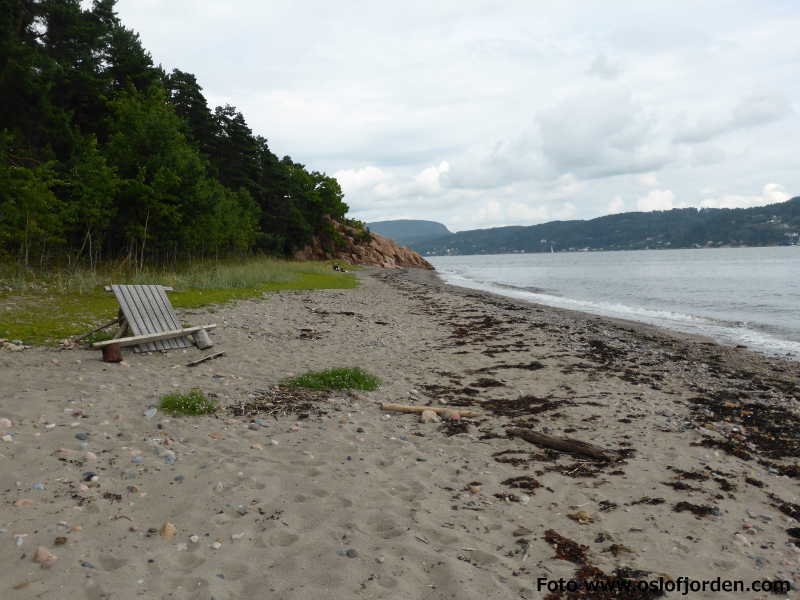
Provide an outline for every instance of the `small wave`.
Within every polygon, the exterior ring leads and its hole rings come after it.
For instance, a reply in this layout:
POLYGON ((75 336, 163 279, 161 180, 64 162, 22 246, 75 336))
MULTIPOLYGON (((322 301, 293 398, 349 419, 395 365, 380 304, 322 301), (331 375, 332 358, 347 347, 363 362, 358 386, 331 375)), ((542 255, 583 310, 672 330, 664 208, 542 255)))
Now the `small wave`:
POLYGON ((636 320, 683 332, 705 335, 727 344, 742 344, 767 354, 787 356, 800 360, 800 342, 785 339, 767 332, 755 324, 665 310, 654 309, 614 302, 584 300, 555 295, 547 290, 512 285, 483 280, 446 270, 439 271, 448 283, 495 293, 513 298, 535 302, 551 306, 613 317, 636 320))

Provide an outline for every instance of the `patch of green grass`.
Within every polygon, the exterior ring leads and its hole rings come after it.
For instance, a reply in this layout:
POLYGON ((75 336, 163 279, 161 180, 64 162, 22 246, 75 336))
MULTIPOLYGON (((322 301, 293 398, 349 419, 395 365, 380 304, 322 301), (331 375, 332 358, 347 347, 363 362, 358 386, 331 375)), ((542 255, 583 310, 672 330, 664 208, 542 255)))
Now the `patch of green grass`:
POLYGON ((254 257, 237 261, 200 261, 172 270, 146 270, 135 274, 112 266, 96 271, 80 270, 39 273, 24 271, 13 265, 0 265, 0 338, 17 339, 32 345, 54 345, 60 340, 80 335, 113 318, 119 310, 114 296, 102 288, 110 283, 158 284, 172 287, 176 290, 168 295, 175 308, 199 308, 260 296, 264 293, 293 290, 348 289, 357 287, 356 275, 334 272, 331 267, 332 262, 309 262, 289 261, 263 257, 254 257))
POLYGON ((162 396, 160 401, 159 408, 166 413, 173 415, 200 415, 214 413, 218 408, 218 403, 213 399, 209 398, 199 390, 195 389, 185 394, 174 393, 162 396))
POLYGON ((354 389, 371 391, 376 389, 382 382, 379 378, 359 368, 336 368, 317 372, 309 372, 284 380, 284 385, 291 387, 301 387, 328 390, 354 389))

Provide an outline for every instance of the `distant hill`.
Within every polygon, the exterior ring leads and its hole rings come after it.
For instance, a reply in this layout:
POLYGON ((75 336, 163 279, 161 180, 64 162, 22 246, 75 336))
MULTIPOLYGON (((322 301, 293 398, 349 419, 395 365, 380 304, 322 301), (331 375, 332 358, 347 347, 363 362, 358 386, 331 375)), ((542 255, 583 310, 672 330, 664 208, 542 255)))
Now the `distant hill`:
POLYGON ((429 240, 411 241, 406 245, 424 255, 471 254, 493 254, 497 253, 606 250, 621 250, 737 246, 800 245, 800 196, 786 202, 744 209, 674 209, 669 211, 635 212, 610 215, 589 220, 557 221, 531 226, 514 226, 464 231, 429 240))
POLYGON ((373 232, 392 239, 399 244, 407 246, 412 243, 428 239, 437 238, 444 236, 452 235, 445 225, 434 221, 418 220, 386 220, 367 224, 368 228, 373 232))

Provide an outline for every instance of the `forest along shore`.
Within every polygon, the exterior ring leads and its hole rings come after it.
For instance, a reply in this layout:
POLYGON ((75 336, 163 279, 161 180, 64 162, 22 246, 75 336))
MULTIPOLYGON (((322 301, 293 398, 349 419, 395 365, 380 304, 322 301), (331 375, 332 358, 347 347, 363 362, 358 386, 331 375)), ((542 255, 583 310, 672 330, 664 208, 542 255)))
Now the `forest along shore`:
MULTIPOLYGON (((64 597, 277 598, 570 598, 569 593, 539 591, 536 580, 584 577, 730 579, 800 581, 800 505, 797 496, 800 383, 796 364, 641 325, 524 303, 445 285, 430 271, 374 270, 361 271, 359 289, 277 293, 216 309, 214 338, 224 357, 187 369, 197 351, 127 356, 123 365, 101 363, 98 351, 39 349, 0 353, 0 550, 2 598, 34 598, 56 593, 64 597), (358 365, 382 378, 385 383, 375 392, 288 394, 275 387, 284 378, 307 370, 358 365), (149 409, 162 394, 195 388, 215 396, 226 408, 213 416, 168 418, 149 409), (603 448, 608 460, 553 451, 507 434, 514 429, 576 439, 603 448), (470 408, 480 417, 422 424, 415 416, 381 411, 384 402, 470 408)), ((199 310, 182 312, 191 321, 204 318, 199 310)), ((721 597, 708 591, 690 597, 721 597)))

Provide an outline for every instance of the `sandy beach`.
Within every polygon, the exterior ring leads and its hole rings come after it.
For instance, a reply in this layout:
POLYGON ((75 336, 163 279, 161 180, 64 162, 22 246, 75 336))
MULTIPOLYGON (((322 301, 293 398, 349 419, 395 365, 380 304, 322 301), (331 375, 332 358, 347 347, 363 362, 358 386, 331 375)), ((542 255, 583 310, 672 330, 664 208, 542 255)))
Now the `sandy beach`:
MULTIPOLYGON (((444 285, 431 271, 361 270, 358 289, 278 293, 210 310, 183 311, 184 322, 216 322, 214 350, 226 355, 189 369, 184 364, 202 355, 197 349, 149 354, 126 352, 123 364, 103 363, 98 350, 34 348, 13 352, 0 348, 0 419, 0 471, 0 599, 58 598, 287 599, 656 598, 656 592, 625 596, 546 591, 536 586, 540 578, 621 577, 645 580, 785 580, 800 586, 800 536, 799 459, 800 453, 800 364, 652 327, 540 306, 444 285), (360 366, 384 380, 378 391, 292 395, 275 389, 282 379, 305 371, 360 366), (151 409, 163 394, 196 388, 216 397, 224 408, 213 416, 171 418, 151 409), (507 434, 512 428, 577 439, 607 450, 608 461, 555 451, 507 434), (415 415, 383 412, 382 402, 474 409, 479 417, 423 424, 415 415)), ((796 598, 795 594, 711 592, 689 593, 690 598, 796 598)))

